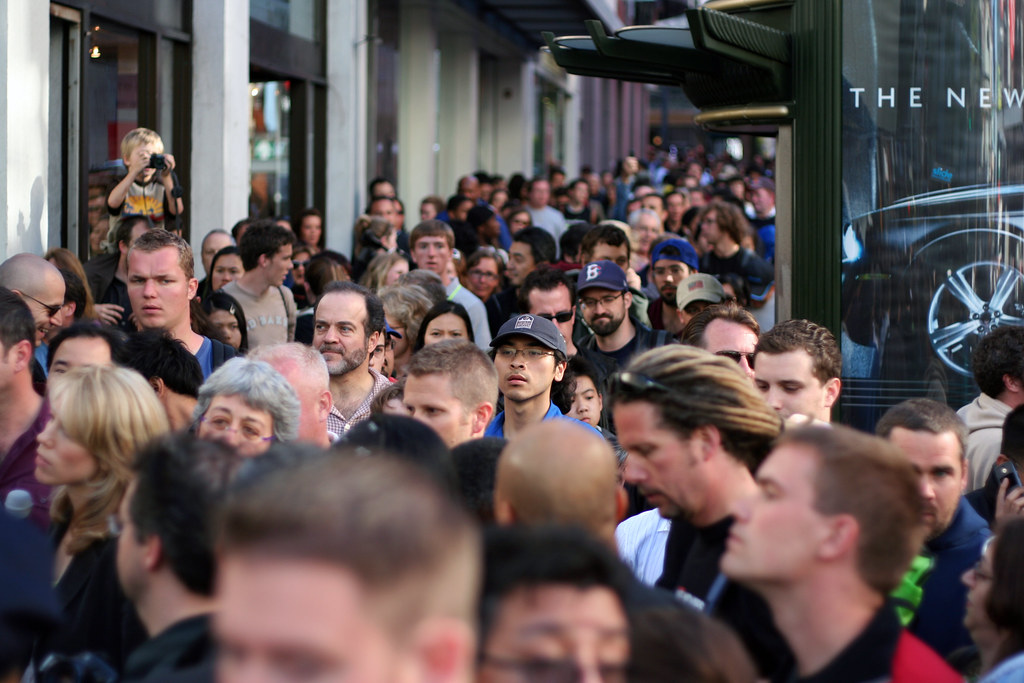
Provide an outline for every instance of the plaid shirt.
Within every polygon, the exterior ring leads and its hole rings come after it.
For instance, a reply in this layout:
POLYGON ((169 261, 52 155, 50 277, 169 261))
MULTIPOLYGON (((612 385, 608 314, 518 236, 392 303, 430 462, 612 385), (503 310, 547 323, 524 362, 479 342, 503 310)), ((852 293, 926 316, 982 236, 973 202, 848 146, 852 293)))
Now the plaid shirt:
POLYGON ((343 435, 359 422, 370 417, 370 407, 375 396, 392 383, 388 378, 372 369, 368 370, 374 380, 373 386, 368 394, 348 419, 342 415, 336 406, 333 406, 328 416, 327 430, 338 435, 343 435))

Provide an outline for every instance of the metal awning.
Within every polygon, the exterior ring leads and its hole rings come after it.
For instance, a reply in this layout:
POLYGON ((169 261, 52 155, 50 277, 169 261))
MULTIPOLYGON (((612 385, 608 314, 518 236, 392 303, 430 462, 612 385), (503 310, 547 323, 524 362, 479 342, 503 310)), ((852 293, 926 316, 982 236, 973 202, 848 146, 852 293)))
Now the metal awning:
POLYGON ((545 45, 540 33, 547 31, 557 34, 578 33, 584 22, 588 20, 598 20, 609 30, 615 31, 624 25, 614 10, 614 4, 605 0, 479 0, 479 5, 487 12, 493 13, 494 17, 511 26, 536 48, 545 45))

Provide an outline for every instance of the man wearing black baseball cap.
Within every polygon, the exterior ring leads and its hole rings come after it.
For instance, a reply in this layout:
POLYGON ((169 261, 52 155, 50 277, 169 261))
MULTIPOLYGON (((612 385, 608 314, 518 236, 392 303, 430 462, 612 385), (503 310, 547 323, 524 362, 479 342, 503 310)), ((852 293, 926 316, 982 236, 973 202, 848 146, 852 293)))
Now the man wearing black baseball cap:
POLYGON ((686 278, 699 270, 699 258, 693 246, 684 239, 672 238, 657 244, 652 251, 650 273, 651 281, 658 291, 660 296, 651 302, 648 308, 648 315, 652 328, 666 330, 675 337, 679 336, 683 328, 677 312, 676 297, 678 285, 686 278))
POLYGON ((491 342, 494 364, 498 374, 499 388, 505 399, 505 410, 495 416, 484 433, 484 437, 512 438, 529 425, 551 419, 571 420, 592 429, 587 425, 565 416, 551 400, 552 386, 562 380, 567 362, 565 339, 552 321, 539 316, 521 314, 511 318, 503 324, 491 342))
POLYGON ((615 360, 619 367, 624 367, 633 356, 649 349, 673 342, 671 336, 664 330, 652 330, 630 315, 629 310, 633 297, 628 286, 625 273, 614 261, 603 260, 589 263, 580 271, 577 282, 577 297, 586 323, 593 332, 578 343, 579 347, 598 351, 615 360))

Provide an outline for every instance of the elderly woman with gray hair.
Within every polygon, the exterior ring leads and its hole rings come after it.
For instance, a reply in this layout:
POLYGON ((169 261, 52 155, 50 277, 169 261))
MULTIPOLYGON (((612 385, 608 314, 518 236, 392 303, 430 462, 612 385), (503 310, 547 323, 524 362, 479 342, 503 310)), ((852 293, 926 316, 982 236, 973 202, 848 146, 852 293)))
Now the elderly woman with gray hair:
POLYGON ((194 415, 198 436, 205 439, 221 441, 235 448, 239 455, 250 457, 261 455, 276 441, 281 443, 297 439, 300 414, 300 402, 295 392, 285 378, 266 362, 238 357, 225 363, 212 374, 200 388, 194 415))

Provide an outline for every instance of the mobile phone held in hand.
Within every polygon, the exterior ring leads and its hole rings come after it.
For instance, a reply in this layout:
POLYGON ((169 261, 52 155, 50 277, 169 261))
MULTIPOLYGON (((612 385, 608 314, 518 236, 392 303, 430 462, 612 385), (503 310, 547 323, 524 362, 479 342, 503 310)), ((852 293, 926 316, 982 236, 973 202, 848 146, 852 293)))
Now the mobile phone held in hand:
POLYGON ((1008 486, 1007 493, 1022 485, 1021 480, 1013 464, 1009 462, 1005 462, 996 466, 995 470, 995 475, 1000 486, 1005 479, 1009 479, 1010 482, 1008 486))

